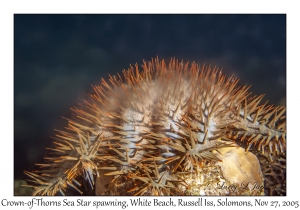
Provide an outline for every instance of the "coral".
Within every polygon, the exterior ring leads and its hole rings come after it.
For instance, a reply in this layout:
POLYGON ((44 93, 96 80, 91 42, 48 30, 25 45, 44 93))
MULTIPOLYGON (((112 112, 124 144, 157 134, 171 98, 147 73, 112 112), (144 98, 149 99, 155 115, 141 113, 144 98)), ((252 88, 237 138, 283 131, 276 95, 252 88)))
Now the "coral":
POLYGON ((232 181, 238 182, 239 180, 243 180, 253 182, 259 182, 262 180, 262 176, 259 162, 255 155, 249 152, 247 154, 243 148, 239 147, 240 148, 225 148, 217 150, 223 155, 219 155, 219 159, 223 161, 217 163, 217 165, 220 165, 223 173, 223 176, 232 181))
MULTIPOLYGON (((149 195, 230 194, 230 189, 218 193, 214 191, 199 189, 210 182, 214 184, 224 181, 232 185, 238 182, 243 182, 245 178, 262 182, 263 178, 259 176, 261 167, 266 183, 277 183, 277 162, 284 163, 280 158, 285 158, 286 144, 285 107, 277 107, 260 103, 264 95, 250 97, 247 86, 237 87, 238 79, 233 77, 226 78, 219 69, 208 66, 200 66, 195 63, 183 63, 173 59, 167 64, 157 58, 148 63, 144 62, 143 69, 139 70, 138 65, 129 68, 116 76, 109 76, 108 80, 102 79, 101 85, 93 86, 95 93, 79 108, 73 107, 74 118, 68 119, 68 127, 63 130, 58 130, 55 139, 55 147, 49 149, 51 152, 43 164, 37 164, 39 169, 33 172, 24 171, 30 178, 28 186, 34 188, 33 195, 54 195, 58 193, 65 194, 67 188, 72 188, 82 194, 81 183, 88 183, 90 190, 95 190, 97 195, 149 195), (231 177, 230 172, 232 166, 237 164, 244 167, 234 167, 239 170, 248 175, 231 177), (229 166, 229 172, 224 169, 227 155, 232 155, 229 159, 236 162, 229 166), (250 163, 257 166, 255 172, 251 171, 250 163), (262 156, 259 166, 256 157, 262 156)), ((254 190, 247 189, 243 191, 238 190, 231 194, 242 195, 259 195, 264 193, 264 189, 254 190)), ((285 194, 285 185, 279 185, 280 194, 285 194)), ((285 173, 285 168, 280 168, 280 173, 285 173)))

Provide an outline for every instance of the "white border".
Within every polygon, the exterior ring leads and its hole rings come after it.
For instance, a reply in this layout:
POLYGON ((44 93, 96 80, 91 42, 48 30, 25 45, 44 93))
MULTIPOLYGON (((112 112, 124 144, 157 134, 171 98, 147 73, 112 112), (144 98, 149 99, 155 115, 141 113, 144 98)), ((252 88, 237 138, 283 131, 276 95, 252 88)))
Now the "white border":
MULTIPOLYGON (((299 18, 296 1, 234 1, 163 1, 159 0, 145 1, 120 1, 64 1, 60 0, 44 1, 14 1, 2 0, 0 3, 0 32, 0 59, 1 63, 0 76, 1 104, 0 111, 1 123, 0 127, 1 131, 0 162, 1 171, 0 192, 0 207, 3 199, 18 201, 30 201, 33 197, 13 197, 13 146, 14 142, 13 135, 13 93, 13 14, 18 13, 123 13, 226 13, 276 13, 287 14, 287 101, 288 161, 287 184, 287 197, 257 197, 266 201, 290 201, 299 199, 298 193, 300 189, 300 181, 296 178, 300 176, 299 163, 300 146, 299 125, 300 114, 299 91, 300 90, 299 83, 299 51, 300 47, 299 18)), ((94 201, 101 200, 114 199, 117 197, 84 197, 85 200, 90 200, 94 201)), ((254 197, 230 197, 229 200, 250 200, 254 203, 254 197)), ((218 199, 224 200, 226 197, 209 197, 206 199, 213 200, 217 204, 218 199)), ((121 197, 116 198, 129 201, 130 197, 121 197)), ((68 200, 74 200, 76 204, 77 197, 68 197, 68 200)), ((183 199, 190 200, 196 199, 193 197, 187 197, 183 199)), ((54 200, 54 198, 45 198, 45 200, 54 200)), ((67 209, 63 205, 58 209, 67 209)), ((55 198, 55 200, 61 200, 66 198, 55 198)), ((165 207, 154 207, 161 209, 167 208, 165 207)), ((155 199, 153 196, 147 199, 155 199)), ((139 209, 142 207, 136 207, 133 209, 139 209)), ((158 198, 162 200, 165 198, 158 198)))

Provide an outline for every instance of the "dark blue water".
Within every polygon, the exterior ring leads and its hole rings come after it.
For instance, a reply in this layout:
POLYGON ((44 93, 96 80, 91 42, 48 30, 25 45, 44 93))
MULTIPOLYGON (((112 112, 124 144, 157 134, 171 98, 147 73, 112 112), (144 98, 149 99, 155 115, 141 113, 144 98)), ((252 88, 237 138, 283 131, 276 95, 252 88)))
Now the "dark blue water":
POLYGON ((241 85, 252 85, 251 91, 255 94, 266 94, 265 98, 274 104, 285 105, 286 87, 286 15, 281 15, 14 15, 14 165, 15 179, 24 179, 23 170, 32 170, 35 162, 41 162, 46 153, 45 147, 50 147, 52 141, 50 137, 55 135, 54 128, 62 128, 68 124, 60 116, 71 116, 70 107, 75 105, 91 91, 91 84, 98 84, 101 77, 107 78, 107 74, 114 74, 128 68, 130 63, 140 62, 158 56, 167 60, 174 56, 185 61, 195 61, 201 64, 205 63, 223 67, 223 72, 229 76, 233 74, 239 77, 241 85))

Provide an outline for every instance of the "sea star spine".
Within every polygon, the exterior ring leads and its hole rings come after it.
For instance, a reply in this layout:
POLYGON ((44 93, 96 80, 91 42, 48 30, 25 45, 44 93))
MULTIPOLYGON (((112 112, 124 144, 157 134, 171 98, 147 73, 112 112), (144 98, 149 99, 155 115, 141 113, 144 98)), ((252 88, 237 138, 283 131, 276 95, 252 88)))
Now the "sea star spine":
POLYGON ((82 176, 92 188, 95 184, 95 176, 112 176, 110 182, 123 179, 130 180, 131 186, 123 193, 127 195, 161 195, 184 194, 178 185, 186 185, 180 175, 198 172, 204 165, 213 164, 219 161, 214 152, 221 148, 241 146, 254 153, 265 155, 272 161, 274 156, 285 155, 286 147, 285 108, 259 104, 263 95, 251 97, 247 86, 237 88, 238 79, 233 77, 226 78, 219 69, 208 66, 200 66, 194 62, 184 64, 172 58, 168 65, 157 58, 148 63, 144 62, 142 71, 136 66, 123 71, 123 75, 109 76, 108 81, 102 79, 101 85, 93 86, 95 93, 91 95, 90 99, 84 101, 84 106, 80 108, 73 107, 72 110, 75 115, 74 119, 68 119, 68 127, 64 130, 58 130, 55 139, 56 148, 49 148, 53 152, 46 158, 46 163, 39 165, 40 169, 33 172, 24 172, 31 178, 29 186, 34 188, 34 195, 54 195, 58 192, 64 195, 65 190, 69 186, 81 193, 80 183, 76 178, 82 176))

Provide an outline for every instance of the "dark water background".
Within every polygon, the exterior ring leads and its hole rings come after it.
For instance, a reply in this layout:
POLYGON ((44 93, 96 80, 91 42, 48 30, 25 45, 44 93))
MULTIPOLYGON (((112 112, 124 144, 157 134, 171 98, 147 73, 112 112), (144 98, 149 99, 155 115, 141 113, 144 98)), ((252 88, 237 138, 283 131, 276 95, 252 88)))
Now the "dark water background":
POLYGON ((25 179, 23 171, 33 169, 34 163, 41 162, 47 151, 44 147, 50 147, 52 142, 50 136, 54 136, 54 128, 62 128, 68 124, 60 116, 70 116, 70 107, 76 105, 80 98, 85 98, 87 93, 92 91, 91 84, 99 84, 101 77, 107 78, 108 74, 114 74, 128 68, 130 63, 134 64, 157 56, 169 60, 171 56, 186 61, 195 61, 201 64, 206 63, 215 66, 223 67, 223 72, 229 76, 233 74, 240 78, 240 85, 252 85, 251 91, 255 94, 266 94, 265 98, 275 105, 285 105, 286 89, 286 15, 20 15, 14 15, 14 179, 25 179))

